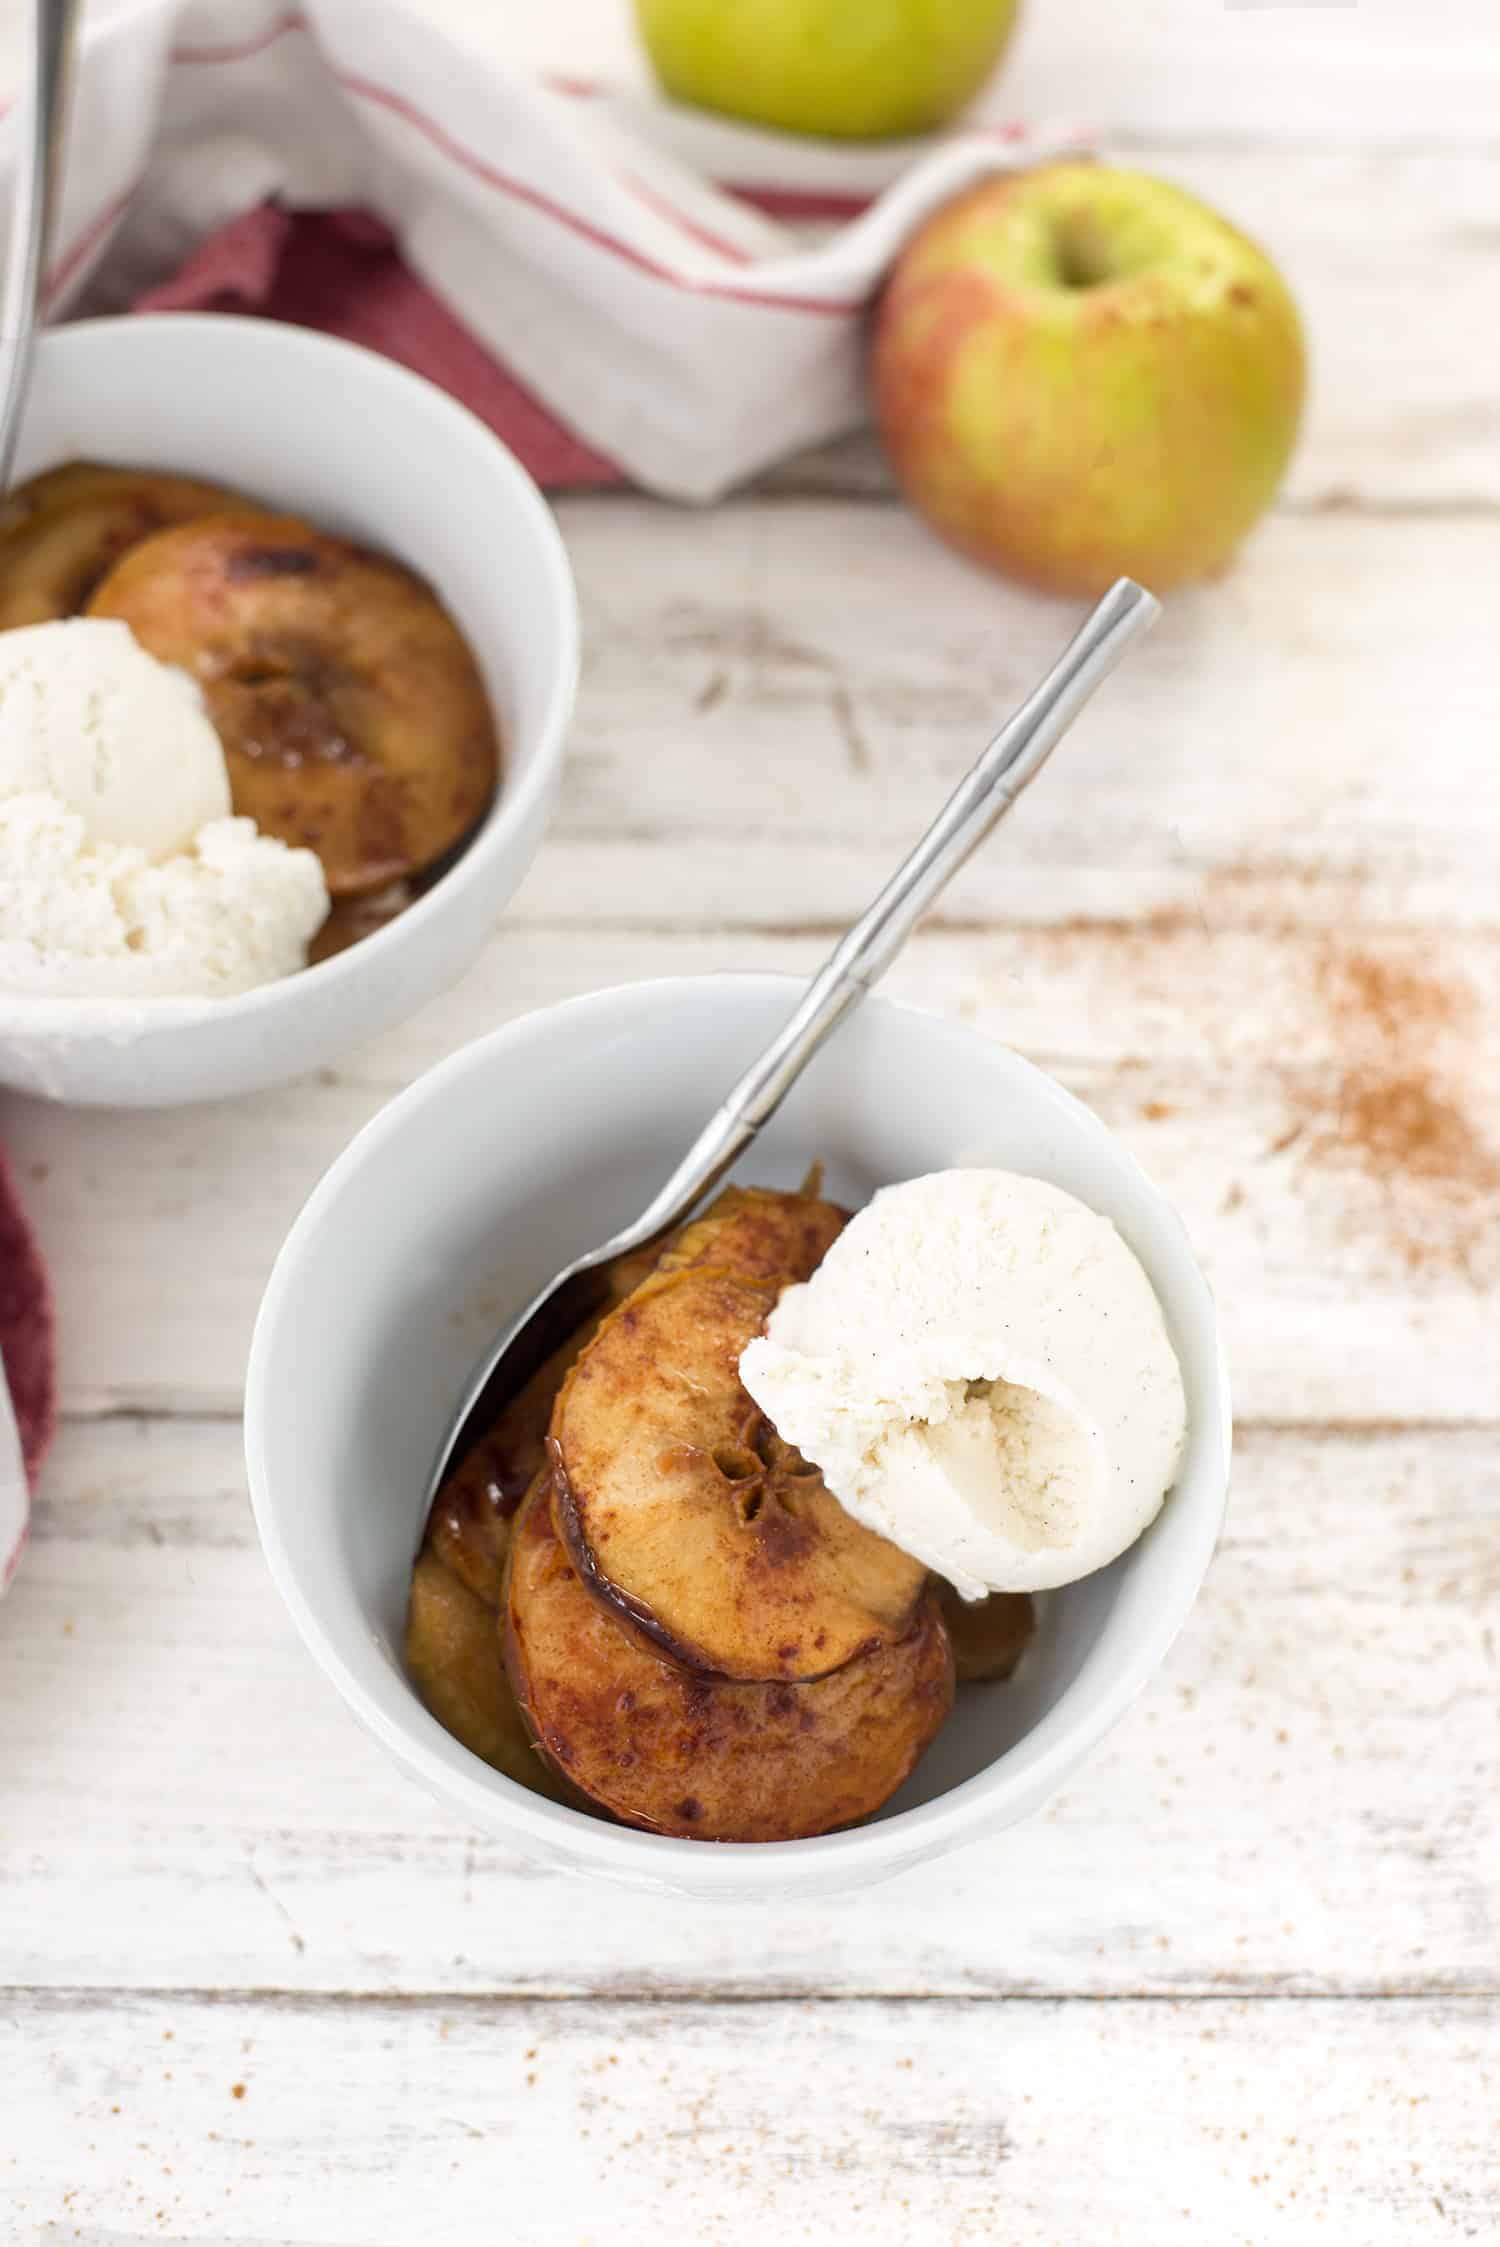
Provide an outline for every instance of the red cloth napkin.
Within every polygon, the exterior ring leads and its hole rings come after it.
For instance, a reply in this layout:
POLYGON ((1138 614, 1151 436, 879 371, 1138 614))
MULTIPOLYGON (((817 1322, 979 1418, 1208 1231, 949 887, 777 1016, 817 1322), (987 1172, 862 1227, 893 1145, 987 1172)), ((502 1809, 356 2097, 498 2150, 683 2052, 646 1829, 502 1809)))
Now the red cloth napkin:
POLYGON ((175 275, 138 298, 135 310, 210 310, 256 314, 327 332, 380 352, 429 379, 464 403, 506 443, 540 484, 553 489, 620 483, 620 470, 573 433, 503 368, 429 288, 408 271, 383 220, 363 210, 293 213, 267 202, 208 236, 175 275))
MULTIPOLYGON (((0 1354, 16 1420, 27 1476, 33 1484, 55 1430, 56 1404, 53 1301, 46 1271, 24 1212, 10 1165, 0 1152, 0 1354)), ((3 1581, 5 1555, 0 1552, 0 1577, 3 1581)))

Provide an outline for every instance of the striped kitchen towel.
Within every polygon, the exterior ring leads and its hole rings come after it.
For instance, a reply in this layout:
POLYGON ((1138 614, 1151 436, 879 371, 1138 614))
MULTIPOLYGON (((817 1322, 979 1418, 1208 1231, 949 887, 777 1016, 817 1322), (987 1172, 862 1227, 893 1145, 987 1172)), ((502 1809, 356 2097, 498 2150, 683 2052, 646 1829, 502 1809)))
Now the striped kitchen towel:
MULTIPOLYGON (((622 478, 675 499, 709 500, 785 455, 849 429, 863 420, 862 319, 896 250, 927 214, 977 178, 1080 147, 1077 130, 984 126, 920 144, 848 148, 756 131, 571 78, 540 83, 505 66, 502 9, 492 38, 462 45, 395 0, 145 0, 88 31, 79 64, 60 239, 51 277, 54 310, 228 304, 332 328, 394 353, 469 401, 550 483, 622 478)), ((15 114, 0 122, 0 166, 14 163, 15 114)))

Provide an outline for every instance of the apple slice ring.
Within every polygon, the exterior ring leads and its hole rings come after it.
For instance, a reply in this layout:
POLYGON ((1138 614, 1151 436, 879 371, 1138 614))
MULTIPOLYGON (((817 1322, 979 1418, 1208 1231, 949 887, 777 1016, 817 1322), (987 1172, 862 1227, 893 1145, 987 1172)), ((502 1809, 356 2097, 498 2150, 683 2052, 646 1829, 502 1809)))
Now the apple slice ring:
POLYGON ((816 1264, 846 1220, 843 1210, 809 1197, 794 1198, 753 1188, 726 1188, 705 1215, 660 1241, 617 1260, 609 1269, 606 1306, 543 1363, 445 1479, 431 1506, 424 1543, 484 1603, 498 1610, 511 1517, 547 1460, 546 1439, 555 1401, 569 1370, 610 1310, 619 1306, 656 1268, 676 1269, 716 1252, 750 1273, 774 1274, 789 1257, 816 1264))
MULTIPOLYGON (((806 1276, 818 1266, 849 1219, 847 1211, 808 1192, 794 1194, 752 1187, 727 1187, 704 1215, 690 1222, 668 1241, 655 1262, 655 1269, 666 1272, 713 1263, 751 1280, 784 1285, 788 1276, 806 1276)), ((647 1275, 638 1273, 632 1287, 647 1275)), ((631 1291, 622 1288, 618 1301, 631 1291)))
POLYGON ((579 1358, 560 1393, 551 1431, 558 1525, 581 1577, 595 1597, 645 1630, 672 1657, 711 1676, 746 1681, 808 1681, 908 1632, 927 1575, 924 1566, 848 1515, 813 1469, 778 1437, 738 1381, 740 1352, 761 1330, 780 1290, 777 1281, 752 1280, 714 1263, 660 1271, 611 1315, 579 1358))
POLYGON ((127 551, 164 529, 206 514, 221 514, 249 504, 227 489, 179 476, 79 462, 50 471, 17 487, 0 508, 0 630, 53 621, 80 613, 104 578, 127 551))
POLYGON ((756 1842, 808 1837, 851 1824, 877 1810, 904 1780, 949 1713, 953 1697, 953 1659, 935 1595, 920 1596, 904 1635, 856 1657, 829 1677, 801 1685, 714 1682, 679 1667, 589 1594, 559 1537, 545 1479, 540 1479, 515 1521, 505 1616, 505 1656, 512 1687, 543 1755, 584 1797, 626 1824, 686 1839, 756 1842))
POLYGON ((465 642, 429 587, 401 566, 286 517, 225 513, 182 524, 131 549, 89 601, 89 614, 122 619, 150 652, 197 678, 224 748, 235 811, 253 817, 263 832, 318 853, 333 897, 361 895, 422 873, 459 845, 483 815, 496 789, 499 750, 483 683, 465 642))

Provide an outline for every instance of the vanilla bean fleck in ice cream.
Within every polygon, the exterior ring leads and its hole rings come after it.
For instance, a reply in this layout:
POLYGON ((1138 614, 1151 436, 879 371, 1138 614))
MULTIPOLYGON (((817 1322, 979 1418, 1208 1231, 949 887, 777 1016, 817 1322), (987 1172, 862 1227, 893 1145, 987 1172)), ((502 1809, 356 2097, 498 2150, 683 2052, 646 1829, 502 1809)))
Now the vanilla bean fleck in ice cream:
POLYGON ((743 1351, 742 1383, 782 1436, 815 1465, 848 1511, 944 1576, 966 1597, 1053 1588, 1105 1566, 1137 1539, 1159 1512, 1177 1471, 1187 1420, 1182 1374, 1147 1274, 1111 1222, 1053 1184, 1003 1170, 941 1171, 885 1189, 843 1231, 810 1281, 785 1289, 762 1336, 743 1351))

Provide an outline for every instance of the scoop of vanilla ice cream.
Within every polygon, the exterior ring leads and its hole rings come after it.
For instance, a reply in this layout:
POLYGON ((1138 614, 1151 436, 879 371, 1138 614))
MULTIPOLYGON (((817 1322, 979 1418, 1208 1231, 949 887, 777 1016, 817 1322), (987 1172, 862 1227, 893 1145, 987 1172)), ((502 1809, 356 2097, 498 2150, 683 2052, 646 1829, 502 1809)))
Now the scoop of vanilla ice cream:
POLYGON ((81 817, 89 843, 136 845, 153 863, 188 848, 201 825, 230 815, 231 801, 224 755, 196 684, 186 673, 160 662, 139 645, 127 625, 116 620, 77 618, 0 632, 0 798, 45 793, 81 817))
POLYGON ((89 841, 85 818, 48 793, 31 793, 0 802, 0 992, 28 998, 112 1000, 232 995, 302 968, 308 943, 328 911, 328 894, 316 855, 262 835, 249 818, 218 818, 201 826, 187 848, 154 864, 138 846, 89 841))
POLYGON ((848 1512, 945 1576, 964 1597, 1052 1588, 1102 1568, 1132 1544, 1157 1514, 1176 1473, 1187 1421, 1183 1379, 1147 1274, 1110 1222, 1058 1187, 1000 1169, 940 1172, 885 1189, 847 1225, 810 1281, 785 1289, 762 1336, 741 1354, 741 1380, 781 1436, 814 1463, 848 1512))

